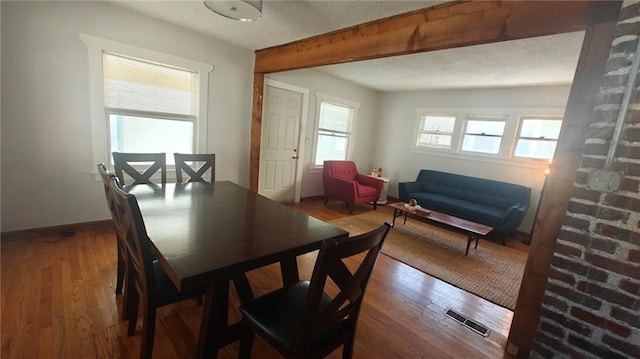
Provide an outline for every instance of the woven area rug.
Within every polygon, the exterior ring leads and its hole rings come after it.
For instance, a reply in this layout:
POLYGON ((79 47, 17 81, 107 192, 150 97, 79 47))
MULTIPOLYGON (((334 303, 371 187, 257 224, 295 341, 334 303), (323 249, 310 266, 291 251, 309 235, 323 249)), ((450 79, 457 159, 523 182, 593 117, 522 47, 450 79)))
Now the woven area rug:
MULTIPOLYGON (((488 240, 480 239, 477 249, 472 248, 475 242, 471 244, 468 257, 464 255, 467 241, 466 236, 408 218, 405 225, 401 216, 396 221, 395 227, 391 229, 382 249, 382 253, 419 270, 506 308, 514 310, 527 256, 525 252, 510 248, 488 240)), ((353 236, 378 227, 386 221, 392 223, 392 211, 388 209, 377 209, 377 210, 328 222, 347 231, 353 236)))

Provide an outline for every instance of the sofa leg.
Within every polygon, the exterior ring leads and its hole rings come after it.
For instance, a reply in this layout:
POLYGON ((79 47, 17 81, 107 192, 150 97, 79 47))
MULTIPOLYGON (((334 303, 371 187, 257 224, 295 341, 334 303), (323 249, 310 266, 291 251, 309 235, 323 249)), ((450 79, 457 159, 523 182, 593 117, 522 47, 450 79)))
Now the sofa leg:
POLYGON ((375 200, 373 203, 373 209, 376 210, 377 210, 377 203, 375 200))
POLYGON ((328 202, 329 198, 330 197, 326 196, 324 198, 324 205, 326 206, 328 202))
POLYGON ((355 204, 351 204, 347 203, 347 207, 349 210, 349 214, 353 214, 355 208, 355 204))

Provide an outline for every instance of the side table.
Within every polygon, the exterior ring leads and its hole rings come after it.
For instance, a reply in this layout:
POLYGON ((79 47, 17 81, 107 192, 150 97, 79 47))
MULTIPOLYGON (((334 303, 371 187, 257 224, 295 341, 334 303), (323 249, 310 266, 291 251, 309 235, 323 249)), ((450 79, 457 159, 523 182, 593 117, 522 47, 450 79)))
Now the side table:
POLYGON ((388 185, 390 181, 390 179, 389 178, 381 177, 373 177, 382 180, 384 183, 380 196, 377 202, 375 203, 380 204, 386 204, 387 202, 387 197, 388 185))

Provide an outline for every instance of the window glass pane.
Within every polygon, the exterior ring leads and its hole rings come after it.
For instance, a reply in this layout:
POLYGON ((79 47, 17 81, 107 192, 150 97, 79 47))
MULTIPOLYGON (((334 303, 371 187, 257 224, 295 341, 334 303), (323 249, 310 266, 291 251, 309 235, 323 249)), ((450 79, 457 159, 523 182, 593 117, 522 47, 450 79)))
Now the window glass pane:
POLYGON ((456 118, 452 116, 425 116, 424 118, 422 131, 439 132, 446 132, 450 133, 453 132, 456 118))
MULTIPOLYGON (((185 153, 193 153, 193 131, 194 123, 186 121, 175 121, 171 120, 137 117, 114 114, 109 114, 110 140, 110 152, 124 152, 143 153, 164 152, 168 154, 173 154, 174 152, 185 153)), ((174 164, 173 155, 167 155, 167 164, 174 164)))
POLYGON ((468 120, 467 122, 466 133, 481 134, 502 136, 504 131, 506 121, 497 121, 475 120, 468 120))
POLYGON ((442 147, 451 148, 451 143, 452 137, 451 135, 437 134, 420 134, 417 145, 420 146, 429 146, 442 147))
POLYGON ((474 135, 465 135, 463 139, 462 148, 463 151, 469 151, 486 153, 495 154, 499 153, 500 145, 501 141, 501 137, 493 137, 474 135))
POLYGON ((558 139, 562 122, 563 121, 557 120, 533 119, 524 119, 522 123, 520 137, 539 138, 558 139))
POLYGON ((321 103, 319 119, 319 128, 329 130, 340 132, 349 132, 350 128, 349 123, 351 119, 353 110, 349 107, 330 103, 322 101, 321 103))
POLYGON ((519 139, 516 145, 515 156, 519 157, 523 157, 543 159, 552 159, 554 154, 557 142, 555 141, 529 140, 530 139, 519 139))
POLYGON ((195 116, 197 109, 197 87, 198 77, 197 73, 135 59, 104 53, 103 58, 104 84, 105 94, 105 107, 141 111, 148 111, 195 116))
POLYGON ((315 165, 322 165, 325 160, 346 160, 348 140, 345 136, 333 136, 321 133, 318 134, 318 142, 315 165))

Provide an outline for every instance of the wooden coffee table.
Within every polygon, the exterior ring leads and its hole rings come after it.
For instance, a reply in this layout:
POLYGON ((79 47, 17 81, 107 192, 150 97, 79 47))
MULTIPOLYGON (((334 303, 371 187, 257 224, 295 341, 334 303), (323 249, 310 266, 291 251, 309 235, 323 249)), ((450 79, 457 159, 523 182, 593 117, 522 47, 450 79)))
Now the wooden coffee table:
POLYGON ((477 248, 480 237, 489 234, 494 228, 492 227, 431 210, 416 208, 418 209, 407 209, 404 202, 398 202, 387 205, 394 209, 392 227, 395 226, 395 221, 397 217, 404 216, 405 225, 407 217, 409 217, 423 222, 435 224, 467 235, 467 243, 465 255, 467 255, 472 241, 475 240, 475 248, 477 248))

